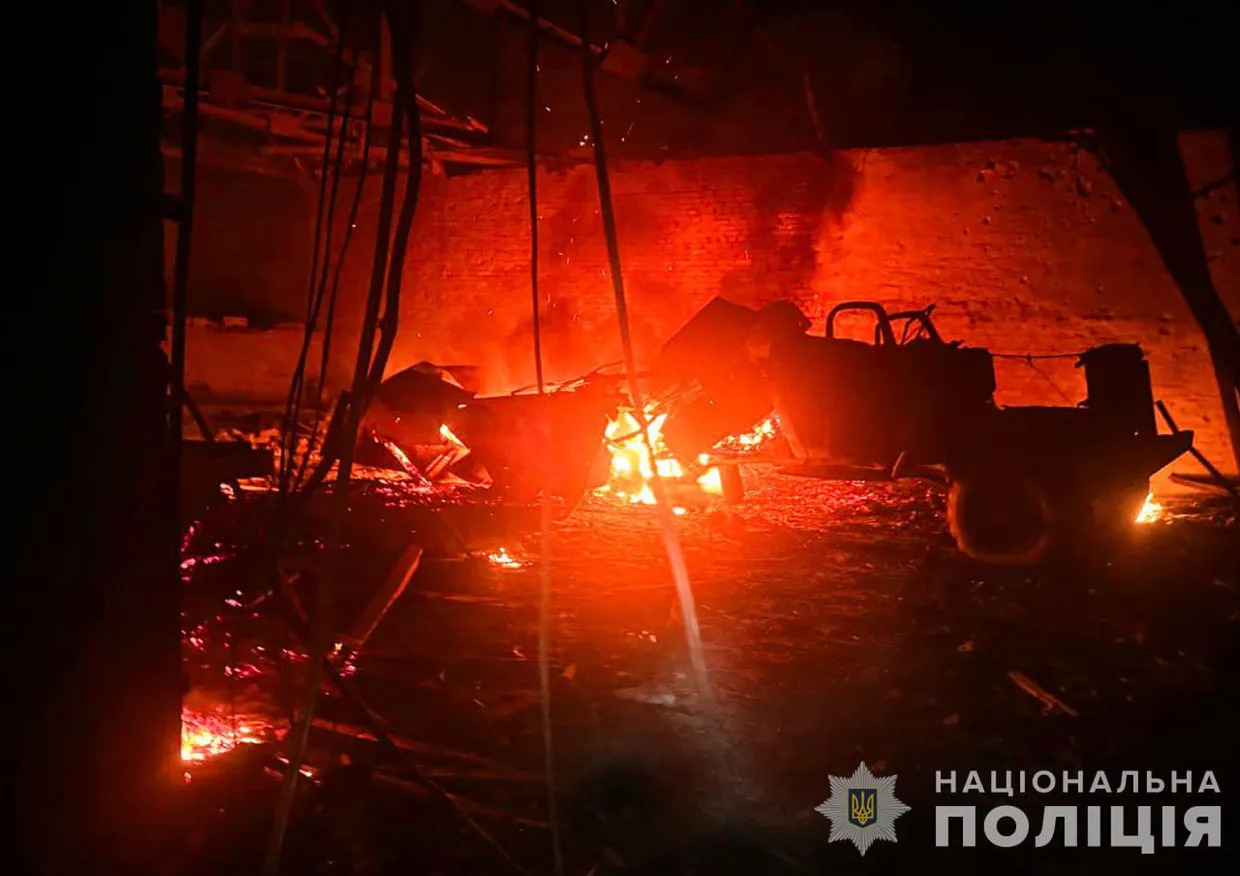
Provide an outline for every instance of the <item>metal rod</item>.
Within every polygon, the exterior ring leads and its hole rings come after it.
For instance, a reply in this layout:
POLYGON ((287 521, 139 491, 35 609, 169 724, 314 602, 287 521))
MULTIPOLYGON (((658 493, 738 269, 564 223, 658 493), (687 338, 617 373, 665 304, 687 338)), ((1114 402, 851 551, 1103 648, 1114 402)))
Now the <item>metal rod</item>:
MULTIPOLYGON (((1190 445, 1189 451, 1220 485, 1225 490, 1234 498, 1240 498, 1240 494, 1227 477, 1219 470, 1194 446, 1190 445)), ((1154 404, 1173 433, 1177 434, 1181 432, 1162 400, 1158 400, 1154 404)))

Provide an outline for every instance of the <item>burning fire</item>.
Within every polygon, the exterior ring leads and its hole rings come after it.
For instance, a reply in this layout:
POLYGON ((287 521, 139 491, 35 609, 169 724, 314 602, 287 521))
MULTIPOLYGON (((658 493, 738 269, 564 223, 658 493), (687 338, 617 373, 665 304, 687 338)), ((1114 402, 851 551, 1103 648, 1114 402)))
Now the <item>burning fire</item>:
POLYGON ((388 451, 405 472, 419 482, 426 483, 426 480, 412 460, 395 442, 385 438, 380 438, 379 443, 388 450, 388 451))
POLYGON ((1155 500, 1152 492, 1147 495, 1141 508, 1135 518, 1135 522, 1139 524, 1146 524, 1155 522, 1161 518, 1163 510, 1163 506, 1155 500))
MULTIPOLYGON (((604 435, 611 450, 609 480, 596 492, 613 495, 631 504, 656 504, 651 482, 656 470, 661 478, 682 488, 694 484, 704 494, 719 494, 722 490, 718 471, 714 467, 697 476, 692 475, 681 462, 667 453, 661 434, 667 413, 656 413, 648 407, 647 420, 651 446, 655 452, 653 457, 642 435, 640 425, 631 411, 622 411, 609 424, 604 435)), ((685 511, 678 506, 675 510, 680 515, 685 511)), ((699 466, 704 460, 704 455, 699 460, 699 466)))
POLYGON ((181 744, 181 759, 184 764, 200 763, 233 749, 239 744, 252 744, 268 741, 272 730, 271 725, 262 719, 251 716, 240 716, 232 717, 199 712, 183 706, 182 713, 181 744))
MULTIPOLYGON (((610 422, 605 433, 611 456, 608 483, 595 492, 613 496, 631 504, 655 504, 655 499, 651 484, 655 470, 669 486, 674 499, 688 496, 698 498, 720 495, 723 491, 719 468, 711 464, 711 454, 700 454, 693 465, 687 465, 670 455, 662 441, 662 430, 667 414, 657 413, 651 405, 647 410, 647 418, 654 460, 643 438, 636 418, 631 411, 623 411, 610 422)), ((749 431, 723 439, 712 449, 733 456, 752 453, 761 449, 778 434, 775 418, 770 415, 749 431)), ((677 503, 672 509, 678 516, 687 513, 683 504, 677 503)))
POLYGON ((439 431, 441 438, 447 443, 462 449, 467 449, 467 445, 457 437, 447 424, 441 424, 439 431))
POLYGON ((774 415, 767 417, 759 423, 749 432, 723 439, 716 445, 715 449, 721 451, 746 452, 753 451, 761 448, 777 436, 777 428, 774 415))
POLYGON ((506 547, 500 547, 495 551, 488 554, 488 561, 493 565, 509 569, 523 568, 526 564, 512 556, 508 551, 506 547))

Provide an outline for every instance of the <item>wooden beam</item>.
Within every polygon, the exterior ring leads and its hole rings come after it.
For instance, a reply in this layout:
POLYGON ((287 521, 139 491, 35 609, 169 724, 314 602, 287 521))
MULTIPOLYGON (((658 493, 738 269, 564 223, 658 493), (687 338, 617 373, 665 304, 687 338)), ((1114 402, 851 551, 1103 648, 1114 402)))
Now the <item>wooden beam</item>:
POLYGON ((355 656, 364 646, 396 600, 402 595, 413 575, 419 567, 423 554, 423 549, 417 545, 411 545, 392 568, 379 589, 375 593, 346 636, 343 643, 348 649, 350 657, 355 656))

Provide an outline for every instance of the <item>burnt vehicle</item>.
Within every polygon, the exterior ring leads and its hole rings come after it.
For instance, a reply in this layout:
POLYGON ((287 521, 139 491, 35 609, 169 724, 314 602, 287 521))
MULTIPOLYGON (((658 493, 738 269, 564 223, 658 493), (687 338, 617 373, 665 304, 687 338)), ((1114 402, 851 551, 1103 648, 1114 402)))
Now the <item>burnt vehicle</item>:
POLYGON ((359 445, 360 461, 409 472, 426 485, 448 482, 486 487, 494 498, 514 504, 532 503, 544 488, 569 511, 591 486, 598 448, 602 446, 609 415, 623 401, 616 388, 620 379, 580 379, 556 386, 543 397, 527 388, 504 395, 486 396, 477 394, 467 378, 472 368, 421 362, 384 379, 366 413, 359 445))
MULTIPOLYGON (((1150 476, 1191 448, 1192 433, 1157 434, 1148 364, 1137 344, 1107 344, 1079 355, 1088 395, 1078 406, 998 406, 993 354, 941 338, 931 318, 933 308, 890 313, 873 300, 840 303, 827 314, 824 336, 808 334, 810 322, 791 302, 776 302, 758 311, 715 298, 664 346, 655 370, 655 382, 669 413, 662 437, 673 454, 688 458, 706 452, 725 436, 746 429, 773 409, 785 438, 772 460, 786 474, 842 480, 892 480, 908 477, 929 478, 947 486, 949 527, 961 551, 987 562, 1029 564, 1088 540, 1094 544, 1127 530, 1148 494, 1150 476), (873 319, 872 341, 836 336, 840 317, 860 312, 873 319)), ((724 466, 737 461, 716 454, 710 460, 724 466)))

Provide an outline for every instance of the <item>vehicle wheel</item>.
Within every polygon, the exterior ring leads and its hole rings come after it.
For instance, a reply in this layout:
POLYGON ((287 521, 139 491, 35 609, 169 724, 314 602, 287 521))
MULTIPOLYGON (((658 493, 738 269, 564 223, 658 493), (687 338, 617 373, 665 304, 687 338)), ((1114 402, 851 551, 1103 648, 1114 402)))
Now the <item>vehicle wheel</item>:
POLYGON ((949 489, 947 516, 950 529, 961 552, 984 562, 1011 565, 1028 565, 1036 563, 1044 556, 1051 541, 1053 519, 1050 500, 1044 486, 1035 479, 1002 466, 982 467, 953 478, 949 489))

